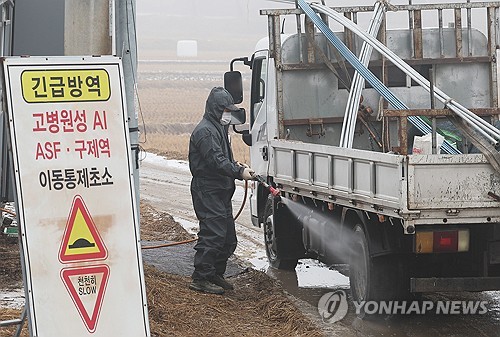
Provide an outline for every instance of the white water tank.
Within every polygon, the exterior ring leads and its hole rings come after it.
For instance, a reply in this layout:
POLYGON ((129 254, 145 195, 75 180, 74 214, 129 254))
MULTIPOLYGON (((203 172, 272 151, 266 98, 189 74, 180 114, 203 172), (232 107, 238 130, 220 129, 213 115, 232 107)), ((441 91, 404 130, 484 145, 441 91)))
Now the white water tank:
POLYGON ((197 45, 197 41, 195 40, 179 40, 177 43, 177 57, 197 57, 197 52, 198 50, 197 45))

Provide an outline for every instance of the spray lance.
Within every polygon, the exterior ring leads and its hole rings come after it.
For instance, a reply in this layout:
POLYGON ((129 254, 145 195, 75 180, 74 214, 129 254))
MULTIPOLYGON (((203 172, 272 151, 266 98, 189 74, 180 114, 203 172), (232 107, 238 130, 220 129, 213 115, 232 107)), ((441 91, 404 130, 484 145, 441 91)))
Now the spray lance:
POLYGON ((254 180, 258 181, 261 185, 265 188, 276 198, 280 198, 280 194, 281 192, 279 189, 275 188, 267 183, 263 177, 257 174, 253 174, 252 176, 254 180))

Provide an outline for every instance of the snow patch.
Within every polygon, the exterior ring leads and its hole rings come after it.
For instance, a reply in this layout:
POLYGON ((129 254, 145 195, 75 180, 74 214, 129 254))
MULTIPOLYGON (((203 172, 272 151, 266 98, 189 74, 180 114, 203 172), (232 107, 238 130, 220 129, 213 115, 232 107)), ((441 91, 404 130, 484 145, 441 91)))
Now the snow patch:
POLYGON ((20 309, 24 307, 25 301, 25 293, 23 288, 19 288, 21 289, 3 290, 0 293, 0 308, 20 309))
POLYGON ((306 260, 301 260, 296 269, 299 287, 304 288, 349 288, 349 278, 343 275, 338 271, 330 269, 320 262, 315 260, 308 259, 306 260))
POLYGON ((154 165, 159 166, 165 166, 169 168, 177 169, 177 170, 189 172, 189 164, 187 161, 179 160, 166 159, 165 157, 157 155, 153 153, 146 152, 145 158, 141 161, 154 165))

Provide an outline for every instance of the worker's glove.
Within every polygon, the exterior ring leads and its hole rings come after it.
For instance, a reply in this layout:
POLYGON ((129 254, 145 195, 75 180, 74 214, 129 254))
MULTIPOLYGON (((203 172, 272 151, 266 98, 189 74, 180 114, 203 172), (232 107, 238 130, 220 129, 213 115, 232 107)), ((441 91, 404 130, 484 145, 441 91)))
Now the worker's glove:
POLYGON ((243 180, 249 180, 253 179, 253 177, 255 173, 255 171, 248 167, 245 167, 241 175, 243 180))
POLYGON ((238 162, 239 161, 235 162, 238 163, 236 164, 245 168, 250 168, 249 165, 248 165, 244 163, 238 162))

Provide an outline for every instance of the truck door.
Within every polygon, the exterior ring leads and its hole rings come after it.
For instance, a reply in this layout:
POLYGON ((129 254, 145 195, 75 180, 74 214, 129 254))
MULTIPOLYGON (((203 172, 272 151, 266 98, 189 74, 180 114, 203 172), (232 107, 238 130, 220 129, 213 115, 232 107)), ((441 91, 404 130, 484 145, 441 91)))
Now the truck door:
MULTIPOLYGON (((251 167, 260 175, 267 176, 268 165, 269 161, 267 149, 268 142, 266 113, 267 109, 266 98, 266 92, 268 91, 267 78, 268 60, 267 51, 260 51, 255 53, 252 66, 251 94, 250 109, 250 130, 252 138, 252 144, 250 151, 251 167)), ((257 216, 257 189, 256 191, 257 184, 253 183, 252 193, 250 199, 251 214, 254 220, 257 216)))

